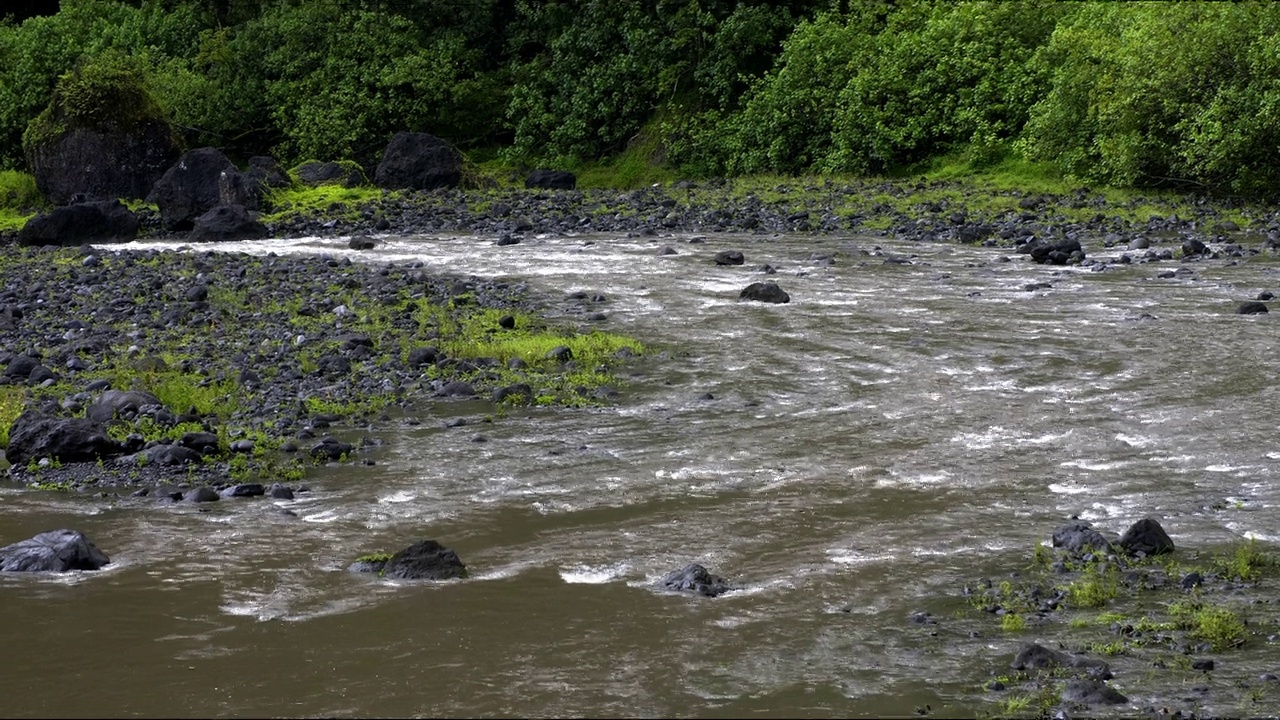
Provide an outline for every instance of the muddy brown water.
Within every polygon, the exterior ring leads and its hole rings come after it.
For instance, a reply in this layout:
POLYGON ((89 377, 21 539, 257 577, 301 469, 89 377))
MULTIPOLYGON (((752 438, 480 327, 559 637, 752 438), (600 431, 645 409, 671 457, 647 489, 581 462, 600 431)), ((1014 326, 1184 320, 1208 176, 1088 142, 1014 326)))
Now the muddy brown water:
MULTIPOLYGON (((586 324, 633 335, 649 346, 615 405, 597 409, 517 411, 492 423, 444 429, 446 418, 491 413, 487 403, 441 405, 415 424, 385 423, 373 467, 324 467, 296 501, 226 501, 203 507, 63 495, 0 485, 1 543, 62 526, 83 530, 114 562, 98 573, 1 577, 0 713, 6 716, 706 716, 908 716, 926 705, 935 716, 975 716, 996 710, 980 688, 1037 629, 1009 635, 964 614, 963 584, 1018 567, 1072 513, 1117 533, 1142 516, 1158 517, 1179 546, 1209 546, 1241 538, 1280 539, 1275 409, 1280 401, 1273 317, 1233 315, 1237 304, 1280 286, 1280 264, 1266 257, 1190 264, 1187 277, 1157 279, 1172 262, 1090 269, 1042 267, 999 250, 871 239, 712 235, 695 244, 687 236, 534 238, 505 248, 477 238, 388 238, 375 251, 349 252, 343 240, 313 239, 219 246, 249 252, 326 253, 372 263, 421 261, 439 271, 522 277, 556 295, 577 290, 605 293, 607 320, 586 324), (393 550, 428 537, 456 549, 473 575, 446 583, 397 583, 344 572, 353 557, 372 550, 393 550), (700 562, 744 587, 717 600, 655 593, 648 584, 686 562, 700 562), (786 305, 739 303, 736 296, 767 263, 793 301, 786 305), (744 252, 744 267, 716 267, 710 258, 724 248, 744 252), (936 627, 909 621, 920 610, 935 613, 936 627)), ((1188 695, 1152 674, 1130 671, 1111 682, 1133 700, 1120 714, 1188 695)), ((1244 676, 1278 670, 1275 649, 1264 644, 1232 658, 1244 676)), ((1235 714, 1231 693, 1214 691, 1196 701, 1201 711, 1235 714)))

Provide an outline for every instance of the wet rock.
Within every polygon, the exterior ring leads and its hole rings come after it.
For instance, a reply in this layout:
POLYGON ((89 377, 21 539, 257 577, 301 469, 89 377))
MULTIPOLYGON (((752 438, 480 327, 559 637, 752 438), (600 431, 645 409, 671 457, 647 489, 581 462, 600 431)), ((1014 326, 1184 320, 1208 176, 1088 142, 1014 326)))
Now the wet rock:
POLYGON ((1027 643, 1021 646, 1010 666, 1013 670, 1026 671, 1038 671, 1051 673, 1059 668, 1067 668, 1081 670, 1091 678, 1105 680, 1113 676, 1106 662, 1097 659, 1080 656, 1070 655, 1050 649, 1036 643, 1027 643))
POLYGON ((1100 552, 1104 553, 1112 551, 1111 543, 1087 521, 1079 520, 1074 520, 1061 526, 1054 531, 1052 541, 1053 547, 1063 549, 1070 554, 1078 556, 1094 552, 1100 552))
POLYGON ((692 563, 684 567, 670 572, 663 576, 656 584, 659 589, 675 592, 687 592, 709 597, 716 597, 735 588, 722 577, 713 574, 700 564, 692 563))
POLYGON ((1138 556, 1151 556, 1174 552, 1174 544, 1162 527, 1155 519, 1145 518, 1136 522, 1126 531, 1117 544, 1131 555, 1138 556))
POLYGON ((375 248, 377 243, 373 238, 363 235, 358 235, 351 238, 348 243, 348 248, 355 250, 369 250, 375 248))
POLYGON ((31 538, 0 548, 0 572, 65 572, 75 570, 96 570, 110 563, 108 556, 103 553, 82 533, 67 529, 60 529, 39 534, 31 538))
POLYGON ((1269 312, 1268 307, 1265 303, 1256 301, 1247 301, 1238 306, 1235 313, 1244 315, 1265 314, 1269 312))
POLYGON ((774 282, 757 282, 749 285, 740 292, 739 299, 744 300, 777 304, 790 303, 790 296, 774 282))
POLYGON ((433 540, 424 540, 395 553, 386 563, 381 572, 385 578, 411 580, 441 580, 467 577, 466 567, 455 552, 433 540))
POLYGON ((339 461, 351 454, 354 449, 352 444, 339 441, 332 437, 325 437, 321 441, 310 449, 309 454, 315 458, 328 461, 339 461))
POLYGON ((498 403, 506 402, 511 404, 528 403, 532 401, 533 397, 533 389, 526 383, 517 383, 503 387, 494 389, 492 394, 493 402, 498 403))
POLYGON ((267 494, 273 499, 291 500, 294 499, 294 493, 292 489, 279 483, 274 483, 269 490, 267 494))
POLYGON ((1067 681, 1062 691, 1062 698, 1063 702, 1078 703, 1088 705, 1111 705, 1128 703, 1128 698, 1114 689, 1100 681, 1078 678, 1074 678, 1067 681))
POLYGON ((740 251, 732 250, 725 250, 717 253, 714 257, 714 261, 716 265, 725 266, 734 266, 743 265, 745 261, 744 255, 740 251))
POLYGON ((1180 586, 1183 590, 1188 591, 1200 586, 1204 583, 1204 578, 1202 574, 1197 571, 1191 571, 1183 576, 1180 581, 1180 586))
POLYGON ((258 483, 242 483, 224 489, 219 493, 221 497, 227 498, 242 497, 253 497, 265 495, 265 490, 262 484, 258 483))
POLYGON ((350 163, 310 161, 298 166, 296 170, 297 177, 302 184, 310 186, 335 185, 350 188, 360 187, 368 184, 367 179, 359 168, 350 163))
POLYGON ((184 502, 199 503, 219 501, 220 497, 219 494, 211 488, 204 486, 190 490, 183 495, 184 502))

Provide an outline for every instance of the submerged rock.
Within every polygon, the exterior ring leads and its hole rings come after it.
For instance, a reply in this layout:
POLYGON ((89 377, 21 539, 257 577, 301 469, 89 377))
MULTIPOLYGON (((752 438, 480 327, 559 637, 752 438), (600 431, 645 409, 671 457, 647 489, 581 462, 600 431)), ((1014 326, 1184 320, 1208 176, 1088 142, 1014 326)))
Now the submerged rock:
POLYGON ((669 572, 658 581, 657 586, 661 589, 676 592, 690 592, 709 597, 715 597, 731 590, 735 589, 729 582, 722 577, 710 573, 703 565, 692 563, 682 568, 669 572))
POLYGON ((1086 679, 1074 678, 1067 681, 1061 695, 1063 702, 1078 703, 1089 705, 1116 704, 1124 704, 1128 702, 1128 698, 1113 688, 1100 681, 1086 679))
POLYGON ((62 529, 42 533, 29 539, 0 548, 0 571, 15 572, 64 572, 74 570, 97 570, 111 561, 88 538, 78 531, 62 529))

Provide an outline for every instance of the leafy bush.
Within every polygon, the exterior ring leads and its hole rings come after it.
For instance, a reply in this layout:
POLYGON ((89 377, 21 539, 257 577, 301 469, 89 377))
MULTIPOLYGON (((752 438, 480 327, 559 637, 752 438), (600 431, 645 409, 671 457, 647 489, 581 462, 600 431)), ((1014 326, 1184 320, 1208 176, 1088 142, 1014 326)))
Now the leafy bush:
POLYGON ((1020 148, 1029 158, 1054 160, 1074 176, 1092 182, 1146 186, 1177 185, 1248 192, 1274 191, 1280 180, 1280 170, 1270 160, 1280 147, 1280 9, 1271 4, 1149 3, 1090 3, 1057 28, 1035 62, 1053 72, 1049 92, 1034 106, 1020 148))

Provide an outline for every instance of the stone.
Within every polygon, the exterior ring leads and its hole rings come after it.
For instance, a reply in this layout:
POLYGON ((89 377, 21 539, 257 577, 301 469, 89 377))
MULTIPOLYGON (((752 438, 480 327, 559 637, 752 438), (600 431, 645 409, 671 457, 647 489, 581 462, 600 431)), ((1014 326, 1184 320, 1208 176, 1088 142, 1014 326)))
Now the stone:
POLYGON ((745 260, 743 253, 735 250, 725 250, 717 253, 714 258, 715 264, 722 266, 734 266, 744 264, 745 260))
POLYGON ((199 217, 220 204, 220 178, 224 171, 236 172, 234 164, 220 151, 209 146, 186 152, 156 183, 146 200, 159 208, 163 225, 170 231, 191 230, 199 217))
POLYGON ((212 208, 197 218, 187 239, 192 242, 208 242, 252 240, 262 239, 269 236, 269 232, 265 225, 251 215, 242 205, 219 205, 212 208))
POLYGON ((127 242, 136 238, 140 225, 138 217, 118 200, 79 203, 55 208, 47 213, 38 215, 27 222, 18 233, 18 244, 26 246, 73 246, 99 242, 127 242))
POLYGON ((390 558, 382 569, 382 576, 391 579, 416 580, 441 580, 467 577, 467 571, 465 566, 454 551, 433 540, 424 540, 399 551, 390 558))
POLYGON ((576 188, 576 177, 572 172, 539 169, 530 172, 527 176, 525 182, 525 187, 529 189, 566 189, 571 190, 576 188))
POLYGON ((8 446, 4 452, 5 457, 12 466, 24 466, 30 461, 47 458, 61 462, 73 462, 92 461, 121 453, 120 445, 110 438, 102 425, 88 418, 64 418, 48 416, 33 410, 27 410, 16 419, 10 429, 8 446))
POLYGON ((1256 301, 1247 301, 1238 306, 1235 313, 1244 315, 1263 314, 1269 313, 1268 307, 1265 303, 1256 301))
POLYGON ((441 138, 425 133, 399 132, 393 138, 385 150, 375 176, 376 186, 386 189, 428 190, 457 187, 461 180, 462 156, 455 148, 441 138))
POLYGON ((101 551, 82 533, 67 529, 60 529, 39 534, 29 539, 0 548, 0 571, 13 572, 65 572, 75 570, 96 570, 110 563, 108 556, 101 551))
POLYGON ((734 589, 724 578, 710 573, 703 565, 692 563, 679 569, 671 571, 662 577, 657 583, 657 587, 664 590, 675 592, 687 592, 709 597, 715 597, 734 589))
POLYGON ((1174 552, 1174 544, 1162 527, 1155 519, 1145 518, 1136 522, 1126 531, 1117 544, 1131 555, 1152 556, 1174 552))
POLYGON ((749 285, 740 292, 739 299, 744 300, 777 304, 790 303, 790 296, 774 282, 757 282, 749 285))

